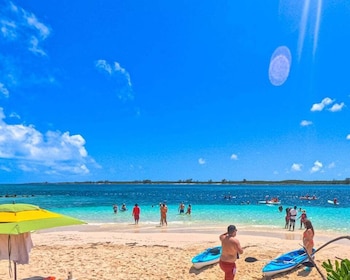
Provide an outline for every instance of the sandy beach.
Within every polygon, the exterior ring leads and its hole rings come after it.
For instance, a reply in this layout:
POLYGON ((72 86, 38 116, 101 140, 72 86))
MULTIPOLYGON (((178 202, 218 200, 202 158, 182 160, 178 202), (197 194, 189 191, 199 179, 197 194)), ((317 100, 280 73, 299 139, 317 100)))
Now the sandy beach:
MULTIPOLYGON (((66 280, 70 270, 75 280, 143 279, 147 280, 176 279, 223 279, 223 273, 217 264, 197 270, 192 267, 191 258, 208 247, 220 245, 218 237, 226 228, 211 228, 207 227, 187 228, 169 226, 165 227, 158 227, 147 225, 127 225, 110 224, 106 225, 88 225, 36 232, 31 235, 34 245, 30 254, 30 263, 25 265, 17 265, 17 278, 23 280, 38 280, 52 275, 58 280, 66 280)), ((283 252, 300 248, 302 229, 291 232, 282 229, 278 230, 261 229, 252 231, 238 226, 238 232, 237 236, 243 246, 248 246, 237 262, 238 271, 235 279, 245 280, 260 279, 267 279, 262 274, 261 270, 267 260, 274 258, 283 252), (249 263, 244 261, 246 257, 255 257, 260 261, 249 263)), ((331 244, 316 254, 316 262, 326 276, 326 274, 320 263, 329 259, 333 261, 336 257, 350 258, 350 241, 345 239, 331 244)), ((302 266, 290 272, 277 275, 269 279, 322 279, 314 267, 309 273, 302 266)), ((341 235, 329 234, 325 235, 316 231, 315 242, 316 249, 328 241, 341 235)), ((3 259, 0 263, 0 280, 12 279, 9 273, 9 262, 3 259)))

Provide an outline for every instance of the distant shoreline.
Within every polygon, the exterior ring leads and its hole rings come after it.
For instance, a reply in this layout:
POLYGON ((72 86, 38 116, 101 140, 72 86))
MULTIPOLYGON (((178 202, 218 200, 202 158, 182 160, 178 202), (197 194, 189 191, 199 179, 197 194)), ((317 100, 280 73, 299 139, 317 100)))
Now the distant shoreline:
POLYGON ((125 184, 136 185, 134 184, 143 185, 171 184, 182 185, 206 185, 210 184, 215 185, 300 185, 304 184, 309 185, 350 185, 350 178, 346 178, 345 180, 314 180, 310 181, 300 180, 292 180, 270 181, 256 180, 248 181, 250 180, 234 181, 227 180, 215 181, 210 180, 208 181, 195 181, 190 179, 186 180, 170 181, 159 181, 145 180, 123 181, 113 181, 105 180, 93 181, 71 182, 43 182, 21 183, 0 183, 6 185, 57 185, 68 184, 72 185, 87 184, 95 185, 97 184, 102 185, 102 184, 106 185, 110 184, 111 185, 125 184))

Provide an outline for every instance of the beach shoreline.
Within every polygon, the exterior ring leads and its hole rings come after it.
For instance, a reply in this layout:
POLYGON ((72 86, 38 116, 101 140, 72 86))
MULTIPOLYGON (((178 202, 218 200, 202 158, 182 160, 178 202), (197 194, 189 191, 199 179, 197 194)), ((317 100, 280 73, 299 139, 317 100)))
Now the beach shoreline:
MULTIPOLYGON (((35 280, 50 276, 55 276, 57 280, 66 280, 70 270, 73 274, 75 280, 143 279, 149 280, 158 279, 223 279, 223 274, 217 264, 197 270, 192 267, 191 258, 206 248, 220 245, 219 235, 225 231, 226 227, 212 227, 198 226, 194 227, 172 226, 128 225, 110 224, 92 225, 88 224, 79 226, 65 227, 39 231, 31 234, 34 245, 30 254, 30 264, 17 266, 18 279, 35 280)), ((258 230, 237 226, 238 232, 237 236, 243 246, 248 246, 241 257, 237 262, 238 269, 236 278, 241 280, 264 279, 261 270, 266 261, 259 261, 250 264, 243 260, 247 257, 254 257, 260 260, 266 260, 276 258, 281 253, 301 247, 302 242, 301 237, 303 230, 291 232, 287 230, 262 228, 258 230)), ((317 265, 324 271, 321 266, 322 262, 329 259, 333 261, 336 257, 350 258, 350 240, 340 240, 319 251, 315 257, 317 265)), ((312 280, 321 279, 315 268, 308 272, 301 267, 288 273, 278 275, 271 279, 298 279, 302 276, 312 280)), ((325 233, 316 230, 315 241, 315 249, 329 241, 341 235, 325 233)), ((0 265, 0 279, 9 279, 8 261, 1 260, 0 265)))

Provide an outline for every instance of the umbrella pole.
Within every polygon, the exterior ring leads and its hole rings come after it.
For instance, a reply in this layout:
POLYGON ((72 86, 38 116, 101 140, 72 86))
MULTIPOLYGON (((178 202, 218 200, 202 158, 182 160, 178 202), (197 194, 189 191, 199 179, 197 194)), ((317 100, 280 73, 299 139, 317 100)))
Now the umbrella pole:
POLYGON ((17 280, 17 266, 15 261, 13 262, 14 264, 14 280, 17 280))

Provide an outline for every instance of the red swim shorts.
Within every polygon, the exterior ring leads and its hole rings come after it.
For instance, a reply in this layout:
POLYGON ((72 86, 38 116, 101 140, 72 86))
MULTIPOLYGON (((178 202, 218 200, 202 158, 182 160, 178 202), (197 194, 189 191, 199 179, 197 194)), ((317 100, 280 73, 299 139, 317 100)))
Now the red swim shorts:
POLYGON ((225 262, 220 260, 220 263, 219 263, 221 270, 223 270, 225 273, 225 280, 233 280, 235 276, 236 272, 236 264, 234 263, 229 262, 225 262))

